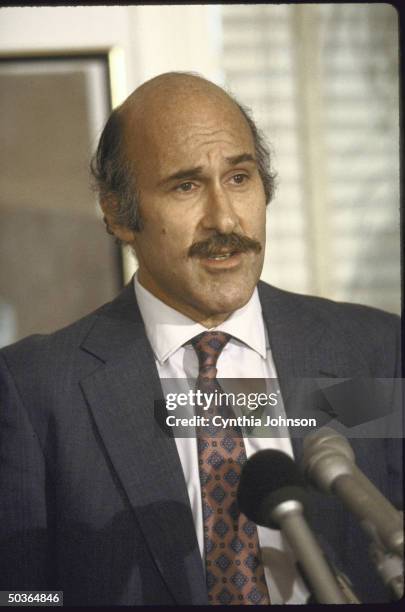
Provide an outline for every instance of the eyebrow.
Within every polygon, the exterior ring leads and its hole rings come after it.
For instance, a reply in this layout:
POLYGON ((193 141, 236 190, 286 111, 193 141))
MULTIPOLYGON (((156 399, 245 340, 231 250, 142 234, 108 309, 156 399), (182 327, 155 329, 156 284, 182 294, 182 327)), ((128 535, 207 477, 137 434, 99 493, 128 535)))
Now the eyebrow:
MULTIPOLYGON (((159 181, 159 185, 162 185, 174 180, 189 179, 196 178, 202 174, 203 170, 203 166, 198 166, 194 167, 186 168, 178 171, 159 181)), ((242 153, 242 154, 225 158, 229 165, 234 166, 242 162, 252 162, 256 164, 256 160, 254 156, 248 153, 242 153)))
POLYGON ((248 153, 243 153, 241 154, 236 156, 228 157, 225 158, 227 162, 231 165, 236 165, 242 162, 250 162, 257 163, 257 162, 254 156, 248 153))

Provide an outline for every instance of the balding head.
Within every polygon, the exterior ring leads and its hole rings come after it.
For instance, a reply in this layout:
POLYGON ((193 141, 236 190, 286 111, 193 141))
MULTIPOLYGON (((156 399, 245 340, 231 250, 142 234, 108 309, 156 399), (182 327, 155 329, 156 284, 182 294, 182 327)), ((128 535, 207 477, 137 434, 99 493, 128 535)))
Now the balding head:
POLYGON ((196 74, 176 72, 169 72, 153 78, 138 87, 124 102, 119 108, 119 112, 125 115, 142 118, 153 112, 158 116, 163 110, 180 112, 184 108, 190 109, 190 103, 199 100, 206 100, 218 105, 227 104, 236 105, 225 91, 210 81, 196 74))
MULTIPOLYGON (((111 115, 101 136, 98 148, 92 163, 92 173, 95 178, 103 209, 111 212, 117 224, 132 230, 138 230, 142 227, 139 211, 139 191, 137 185, 137 176, 141 170, 140 164, 148 147, 152 155, 156 155, 156 144, 161 142, 164 137, 168 142, 174 126, 178 126, 180 134, 182 125, 187 126, 191 121, 203 119, 214 111, 219 123, 232 121, 241 129, 248 129, 253 139, 260 176, 262 180, 267 204, 271 200, 274 190, 275 175, 271 173, 269 166, 269 152, 256 126, 246 110, 222 89, 213 83, 198 75, 189 73, 171 72, 155 77, 138 87, 111 115)), ((164 152, 159 150, 161 155, 170 155, 170 147, 164 152)), ((172 149, 176 148, 176 139, 172 138, 172 149)))
POLYGON ((215 325, 249 300, 260 276, 263 263, 266 225, 265 206, 271 196, 273 178, 268 169, 268 153, 252 121, 244 110, 222 89, 199 76, 170 72, 155 78, 139 87, 111 116, 101 138, 96 159, 96 168, 101 188, 101 202, 108 225, 116 237, 132 246, 138 260, 138 280, 143 287, 166 304, 208 327, 215 325))

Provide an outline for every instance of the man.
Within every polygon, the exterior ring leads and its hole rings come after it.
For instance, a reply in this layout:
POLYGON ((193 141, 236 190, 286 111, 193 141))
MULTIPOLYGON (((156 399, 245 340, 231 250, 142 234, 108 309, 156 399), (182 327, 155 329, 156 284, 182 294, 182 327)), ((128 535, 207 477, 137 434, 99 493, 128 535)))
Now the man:
MULTIPOLYGON (((400 376, 396 350, 397 322, 394 316, 371 309, 291 294, 258 282, 263 264, 266 204, 271 198, 274 178, 268 170, 266 149, 251 119, 223 90, 198 76, 174 73, 158 76, 137 89, 110 118, 101 138, 94 168, 108 231, 133 248, 140 264, 136 277, 116 300, 65 329, 48 336, 34 336, 1 351, 1 544, 0 589, 63 589, 66 605, 108 605, 240 603, 304 603, 309 594, 279 533, 248 524, 233 503, 223 514, 223 520, 209 526, 210 515, 221 516, 221 500, 213 499, 219 489, 205 489, 204 475, 214 484, 225 464, 223 444, 218 440, 218 463, 209 474, 200 449, 209 443, 202 437, 183 439, 167 436, 155 419, 154 402, 161 397, 163 379, 192 377, 215 382, 217 378, 332 377, 362 376, 388 378, 400 376), (209 364, 203 356, 206 339, 216 350, 209 364), (235 538, 226 541, 228 531, 235 528, 235 538), (221 522, 224 533, 213 533, 221 522)), ((313 523, 337 566, 350 575, 362 600, 378 601, 386 597, 367 557, 365 537, 337 503, 314 493, 313 523)), ((393 455, 392 440, 365 440, 358 461, 379 488, 393 500, 400 490, 399 457, 393 455)), ((251 439, 239 439, 239 459, 229 458, 235 478, 223 495, 234 496, 240 464, 258 448, 251 439)), ((299 458, 301 441, 277 438, 259 442, 259 448, 276 447, 299 458)), ((284 382, 281 387, 288 413, 288 387, 284 382)))

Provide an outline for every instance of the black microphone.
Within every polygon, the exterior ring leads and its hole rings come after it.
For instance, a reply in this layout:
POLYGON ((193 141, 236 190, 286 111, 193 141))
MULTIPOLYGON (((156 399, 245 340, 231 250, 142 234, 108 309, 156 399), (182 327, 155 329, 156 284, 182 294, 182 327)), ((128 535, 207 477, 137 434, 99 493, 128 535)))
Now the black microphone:
POLYGON ((251 520, 259 525, 282 530, 295 554, 297 559, 318 603, 349 603, 344 595, 303 515, 307 500, 303 477, 294 461, 286 454, 280 451, 270 449, 257 452, 243 465, 238 491, 238 504, 241 511, 251 520))

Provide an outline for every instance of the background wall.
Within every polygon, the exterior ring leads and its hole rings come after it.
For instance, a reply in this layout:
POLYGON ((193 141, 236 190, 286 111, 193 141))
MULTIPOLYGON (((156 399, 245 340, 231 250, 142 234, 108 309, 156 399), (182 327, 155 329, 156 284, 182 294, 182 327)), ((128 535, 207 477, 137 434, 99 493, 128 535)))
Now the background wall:
MULTIPOLYGON (((355 4, 325 5, 131 6, 104 7, 2 8, 0 12, 0 53, 42 50, 78 50, 118 46, 123 50, 124 63, 117 101, 146 79, 167 70, 192 70, 228 87, 242 102, 252 107, 255 117, 272 143, 274 164, 279 176, 279 188, 268 214, 268 246, 263 278, 288 289, 373 304, 395 312, 400 309, 399 270, 398 88, 397 17, 391 5, 355 4)), ((127 275, 132 267, 127 258, 127 275)))
POLYGON ((229 6, 222 9, 223 52, 222 63, 226 83, 255 110, 256 116, 274 147, 274 158, 280 181, 277 197, 271 206, 268 225, 268 245, 265 273, 272 282, 288 288, 342 300, 371 304, 389 310, 400 311, 399 192, 398 24, 396 10, 388 4, 336 4, 229 6))

